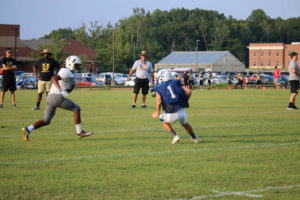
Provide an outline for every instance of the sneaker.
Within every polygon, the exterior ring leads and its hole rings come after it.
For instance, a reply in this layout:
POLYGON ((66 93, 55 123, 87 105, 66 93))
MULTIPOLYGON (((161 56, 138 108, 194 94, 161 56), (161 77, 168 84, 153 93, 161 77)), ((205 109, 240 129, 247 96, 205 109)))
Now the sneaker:
POLYGON ((32 110, 40 110, 40 108, 39 107, 36 107, 32 108, 32 110))
POLYGON ((29 135, 30 133, 26 127, 21 129, 22 138, 24 142, 28 142, 29 140, 29 135))
POLYGON ((171 144, 174 144, 179 142, 180 140, 180 139, 179 135, 177 135, 173 137, 173 140, 171 144))
POLYGON ((297 109, 299 108, 295 106, 295 103, 294 105, 293 103, 292 108, 297 109))
POLYGON ((145 105, 142 105, 141 108, 149 108, 145 105))
POLYGON ((79 134, 77 134, 77 136, 79 139, 85 137, 87 137, 93 134, 93 132, 87 132, 83 131, 79 134))
POLYGON ((192 141, 195 143, 199 143, 200 142, 198 137, 197 136, 194 138, 192 138, 192 141))
POLYGON ((298 109, 294 107, 289 105, 286 109, 291 110, 295 110, 298 109))
POLYGON ((11 107, 16 108, 16 104, 12 104, 14 105, 11 107))
POLYGON ((0 108, 3 108, 3 104, 0 104, 0 108))
POLYGON ((135 109, 136 107, 136 105, 132 105, 131 109, 132 108, 135 109))

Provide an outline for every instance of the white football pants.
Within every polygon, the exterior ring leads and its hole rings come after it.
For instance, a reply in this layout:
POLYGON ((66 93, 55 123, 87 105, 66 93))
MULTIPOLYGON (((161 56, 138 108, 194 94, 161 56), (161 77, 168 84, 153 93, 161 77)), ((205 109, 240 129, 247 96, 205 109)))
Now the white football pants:
POLYGON ((174 113, 165 113, 161 114, 159 118, 161 122, 170 123, 178 122, 178 121, 182 124, 180 125, 185 125, 187 122, 187 116, 185 111, 183 107, 182 109, 181 109, 174 113))

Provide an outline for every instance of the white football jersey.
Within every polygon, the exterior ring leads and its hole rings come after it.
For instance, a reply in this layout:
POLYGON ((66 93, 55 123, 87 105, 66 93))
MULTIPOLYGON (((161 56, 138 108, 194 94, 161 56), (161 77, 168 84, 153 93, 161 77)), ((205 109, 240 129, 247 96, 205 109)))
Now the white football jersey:
MULTIPOLYGON (((68 68, 61 68, 57 75, 61 77, 61 81, 60 79, 58 82, 62 90, 67 90, 71 88, 74 84, 75 76, 75 74, 71 72, 68 68)), ((52 83, 49 94, 61 94, 56 86, 52 83)))

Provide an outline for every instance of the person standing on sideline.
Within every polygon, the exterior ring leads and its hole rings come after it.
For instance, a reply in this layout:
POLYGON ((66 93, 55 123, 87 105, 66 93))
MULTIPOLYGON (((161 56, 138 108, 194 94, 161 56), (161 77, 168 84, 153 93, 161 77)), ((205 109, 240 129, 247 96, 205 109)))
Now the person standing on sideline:
POLYGON ((188 74, 189 78, 188 77, 189 88, 193 90, 194 90, 194 80, 193 73, 191 70, 188 74))
POLYGON ((238 81, 240 90, 241 89, 243 89, 243 83, 244 77, 241 71, 238 75, 238 81))
POLYGON ((86 132, 82 130, 81 122, 80 107, 69 99, 65 98, 65 96, 69 96, 69 94, 73 89, 75 85, 75 71, 80 69, 81 62, 80 58, 76 56, 69 56, 66 60, 66 67, 60 69, 58 73, 51 78, 53 82, 49 93, 46 98, 46 106, 43 119, 35 122, 34 124, 25 127, 21 129, 22 138, 24 142, 29 142, 29 136, 30 132, 34 130, 50 124, 50 123, 56 112, 56 108, 60 108, 74 112, 74 119, 77 136, 79 138, 87 137, 93 134, 92 132, 86 132))
POLYGON ((11 95, 11 101, 13 108, 16 108, 15 99, 16 84, 16 80, 14 75, 14 71, 17 69, 16 64, 16 60, 11 57, 11 52, 12 54, 11 48, 7 48, 5 52, 5 56, 2 60, 2 69, 1 69, 3 73, 2 78, 1 98, 1 101, 0 108, 3 108, 3 102, 5 94, 6 91, 9 90, 11 95))
POLYGON ((211 82, 212 76, 211 72, 209 72, 207 77, 208 89, 208 90, 212 89, 210 88, 211 86, 211 82))
POLYGON ((134 93, 133 97, 133 101, 132 108, 136 108, 136 101, 140 90, 142 87, 142 108, 147 108, 146 103, 145 105, 146 99, 146 95, 148 94, 149 88, 149 73, 151 76, 152 85, 154 85, 154 75, 153 71, 152 64, 151 62, 147 60, 147 53, 146 51, 142 51, 140 55, 141 59, 136 61, 135 62, 132 68, 129 73, 128 78, 127 76, 127 80, 128 82, 130 77, 135 71, 136 73, 136 79, 133 92, 134 93))
POLYGON ((203 90, 204 78, 202 73, 200 73, 199 76, 199 89, 202 90, 203 90))
POLYGON ((156 104, 156 112, 153 112, 152 116, 155 120, 158 116, 164 128, 173 136, 173 140, 171 144, 179 143, 180 137, 176 133, 170 124, 179 121, 180 123, 190 135, 192 137, 192 141, 199 144, 199 139, 195 134, 191 126, 187 121, 187 116, 184 108, 188 106, 188 101, 192 93, 191 89, 185 86, 183 86, 179 80, 173 80, 170 70, 160 70, 158 74, 158 85, 152 89, 156 91, 155 95, 157 99, 156 104), (161 106, 166 113, 160 114, 161 106))
POLYGON ((250 89, 250 85, 249 82, 250 76, 249 72, 246 73, 245 84, 245 88, 247 91, 249 87, 250 89))
POLYGON ((256 88, 258 89, 262 89, 262 84, 261 75, 259 71, 258 72, 256 78, 256 88))
POLYGON ((51 83, 51 78, 52 78, 54 74, 54 70, 56 69, 56 73, 57 73, 60 67, 60 66, 57 61, 51 58, 50 57, 51 53, 47 50, 49 49, 44 49, 42 53, 40 54, 44 57, 38 61, 33 67, 33 71, 35 75, 38 80, 38 93, 36 105, 32 110, 39 110, 40 108, 40 103, 42 99, 43 93, 46 92, 46 97, 48 93, 49 93, 52 82, 51 83), (38 75, 38 71, 39 69, 39 73, 38 75))
POLYGON ((287 109, 292 110, 298 109, 297 108, 295 104, 295 99, 298 93, 299 88, 300 74, 300 69, 297 63, 298 57, 298 53, 294 52, 292 52, 290 56, 291 56, 291 59, 288 66, 289 72, 289 81, 291 94, 288 107, 287 108, 287 109))
POLYGON ((233 86, 232 81, 230 73, 227 75, 228 85, 228 89, 231 90, 232 88, 232 84, 233 86))
POLYGON ((274 77, 274 82, 277 89, 277 90, 281 89, 279 87, 279 80, 281 73, 279 69, 278 70, 277 66, 275 66, 275 69, 273 73, 274 77))
POLYGON ((189 87, 189 77, 188 72, 184 72, 183 76, 184 80, 184 85, 185 87, 189 87))
POLYGON ((235 89, 238 89, 239 87, 239 78, 237 73, 236 72, 234 76, 235 82, 235 89))

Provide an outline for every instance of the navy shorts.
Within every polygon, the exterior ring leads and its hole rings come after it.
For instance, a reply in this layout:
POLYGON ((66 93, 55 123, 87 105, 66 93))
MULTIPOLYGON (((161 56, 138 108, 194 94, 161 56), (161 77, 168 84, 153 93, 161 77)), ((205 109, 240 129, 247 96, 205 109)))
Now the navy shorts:
POLYGON ((142 87, 142 94, 148 94, 149 86, 149 80, 147 79, 142 79, 136 78, 136 81, 134 87, 134 92, 135 94, 139 94, 139 91, 142 87))
POLYGON ((299 85, 299 81, 297 80, 291 80, 289 81, 290 87, 291 94, 292 93, 297 93, 298 95, 299 85))
POLYGON ((14 78, 12 79, 2 79, 2 86, 1 90, 4 91, 10 90, 11 91, 16 91, 16 82, 14 78))

